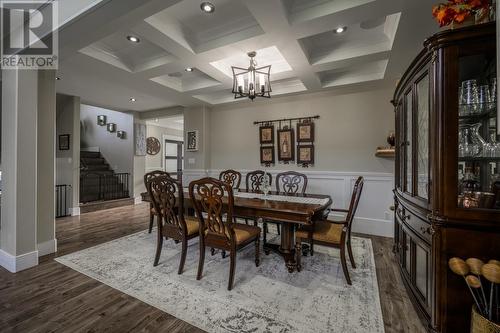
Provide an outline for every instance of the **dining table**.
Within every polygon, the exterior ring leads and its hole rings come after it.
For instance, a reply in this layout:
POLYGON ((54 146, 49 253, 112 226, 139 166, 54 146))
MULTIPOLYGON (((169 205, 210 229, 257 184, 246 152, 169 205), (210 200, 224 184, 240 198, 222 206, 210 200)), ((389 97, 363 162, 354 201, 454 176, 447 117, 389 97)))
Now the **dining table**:
MULTIPOLYGON (((311 225, 318 220, 324 219, 325 212, 329 209, 332 204, 332 200, 329 195, 313 194, 294 194, 279 192, 270 192, 266 194, 258 191, 238 190, 233 190, 234 201, 233 214, 239 217, 243 217, 257 220, 270 221, 281 224, 280 244, 266 243, 263 245, 265 253, 275 252, 283 257, 287 268, 290 273, 301 270, 300 262, 296 260, 296 251, 302 251, 295 247, 295 230, 302 225, 311 225)), ((191 212, 193 207, 188 188, 183 188, 184 196, 184 207, 191 212)), ((141 193, 143 201, 150 202, 148 193, 141 193)))

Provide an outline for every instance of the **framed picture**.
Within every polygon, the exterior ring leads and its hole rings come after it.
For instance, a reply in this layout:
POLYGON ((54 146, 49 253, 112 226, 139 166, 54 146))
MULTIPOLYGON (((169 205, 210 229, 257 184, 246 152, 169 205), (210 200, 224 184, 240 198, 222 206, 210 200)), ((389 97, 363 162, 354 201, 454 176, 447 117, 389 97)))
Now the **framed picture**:
POLYGON ((312 145, 300 145, 298 146, 297 147, 297 163, 305 165, 314 164, 314 146, 312 145))
POLYGON ((191 131, 187 131, 186 138, 187 145, 186 150, 189 151, 198 151, 199 140, 198 139, 198 132, 197 130, 193 130, 191 131))
POLYGON ((260 144, 274 144, 274 126, 272 125, 268 126, 263 126, 259 127, 259 136, 260 144))
POLYGON ((297 123, 297 142, 313 142, 314 140, 314 123, 310 122, 303 122, 301 123, 297 123))
POLYGON ((134 135, 135 141, 134 139, 135 147, 135 155, 140 156, 145 156, 147 151, 146 142, 146 124, 136 123, 134 129, 134 135))
POLYGON ((293 129, 283 129, 277 131, 278 135, 278 160, 286 162, 294 160, 294 146, 295 148, 294 139, 294 133, 293 129))
POLYGON ((62 134, 64 135, 59 135, 58 140, 59 151, 60 150, 70 150, 70 134, 62 134))
POLYGON ((260 158, 261 164, 266 164, 266 165, 275 163, 275 157, 274 146, 268 146, 266 147, 260 147, 260 158))

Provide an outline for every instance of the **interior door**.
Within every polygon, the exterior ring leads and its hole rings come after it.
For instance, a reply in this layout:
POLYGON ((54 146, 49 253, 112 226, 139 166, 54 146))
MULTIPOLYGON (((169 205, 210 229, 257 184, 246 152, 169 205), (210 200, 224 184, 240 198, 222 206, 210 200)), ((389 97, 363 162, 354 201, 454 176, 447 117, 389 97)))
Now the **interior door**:
POLYGON ((165 147, 164 152, 164 157, 165 161, 164 166, 165 171, 170 173, 172 177, 174 177, 177 179, 182 179, 183 165, 183 142, 174 140, 165 140, 164 147, 165 147))

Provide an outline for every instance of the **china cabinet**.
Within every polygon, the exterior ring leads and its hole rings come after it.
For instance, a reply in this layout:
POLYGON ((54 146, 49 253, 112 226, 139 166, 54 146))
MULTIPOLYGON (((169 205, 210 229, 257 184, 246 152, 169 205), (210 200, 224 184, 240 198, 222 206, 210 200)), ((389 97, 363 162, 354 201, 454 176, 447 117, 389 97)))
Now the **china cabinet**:
POLYGON ((396 114, 395 237, 394 249, 405 285, 417 311, 430 332, 469 332, 472 300, 462 279, 447 269, 447 262, 452 257, 476 257, 486 260, 500 257, 500 134, 496 96, 496 51, 495 22, 458 29, 440 32, 426 40, 424 48, 408 68, 396 89, 393 102, 396 114))

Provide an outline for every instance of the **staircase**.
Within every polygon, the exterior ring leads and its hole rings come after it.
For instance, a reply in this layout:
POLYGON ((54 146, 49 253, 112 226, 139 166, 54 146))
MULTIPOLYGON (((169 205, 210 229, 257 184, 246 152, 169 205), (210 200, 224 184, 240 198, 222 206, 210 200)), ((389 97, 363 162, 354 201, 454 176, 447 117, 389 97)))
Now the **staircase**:
POLYGON ((116 200, 116 199, 129 198, 129 173, 116 173, 112 170, 107 162, 100 152, 80 151, 80 158, 81 165, 80 174, 80 202, 85 204, 90 202, 116 200))

